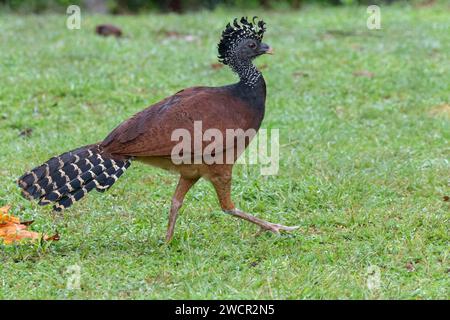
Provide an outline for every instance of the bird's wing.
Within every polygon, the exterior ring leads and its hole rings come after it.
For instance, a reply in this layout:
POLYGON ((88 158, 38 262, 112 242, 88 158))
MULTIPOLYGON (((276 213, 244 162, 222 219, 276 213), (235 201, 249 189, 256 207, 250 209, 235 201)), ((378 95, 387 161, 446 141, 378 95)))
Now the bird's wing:
MULTIPOLYGON (((252 128, 257 130, 261 119, 256 119, 251 108, 240 99, 232 96, 227 90, 222 88, 195 87, 183 90, 143 110, 122 123, 108 135, 101 145, 104 150, 111 154, 133 156, 170 156, 174 146, 178 144, 180 140, 172 141, 172 133, 177 129, 186 129, 194 140, 194 121, 201 121, 202 132, 208 129, 219 129, 225 138, 226 129, 241 129, 246 130, 252 128)), ((204 142, 204 148, 208 143, 204 142)))

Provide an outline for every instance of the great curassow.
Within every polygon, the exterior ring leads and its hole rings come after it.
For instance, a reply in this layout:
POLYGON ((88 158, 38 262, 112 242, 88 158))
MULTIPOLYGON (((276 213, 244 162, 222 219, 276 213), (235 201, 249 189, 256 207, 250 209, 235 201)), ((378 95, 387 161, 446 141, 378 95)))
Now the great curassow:
MULTIPOLYGON (((101 142, 76 149, 52 158, 45 163, 20 177, 18 183, 24 196, 29 199, 38 199, 40 206, 53 203, 54 210, 60 211, 69 207, 92 190, 104 191, 111 187, 130 165, 133 160, 139 161, 179 173, 180 177, 171 204, 166 242, 172 239, 179 209, 187 192, 201 178, 205 178, 213 184, 223 211, 236 217, 244 219, 272 232, 291 231, 297 228, 268 222, 246 213, 236 208, 231 199, 232 166, 240 154, 235 145, 227 145, 215 149, 215 153, 221 153, 228 158, 231 154, 231 161, 223 162, 205 162, 200 152, 200 161, 173 161, 173 149, 179 142, 172 139, 172 133, 180 128, 193 135, 196 122, 201 121, 203 133, 212 128, 221 132, 225 136, 225 131, 245 132, 250 129, 258 131, 264 116, 266 93, 266 84, 261 72, 253 65, 252 60, 260 55, 273 52, 271 47, 261 41, 266 29, 263 20, 257 21, 255 17, 252 21, 242 18, 239 23, 236 18, 232 25, 228 24, 218 45, 219 61, 228 66, 239 76, 239 83, 220 87, 194 87, 183 90, 136 114, 118 126, 101 142)), ((187 150, 182 159, 199 159, 194 147, 194 152, 187 150)), ((249 144, 248 138, 244 148, 249 144)))

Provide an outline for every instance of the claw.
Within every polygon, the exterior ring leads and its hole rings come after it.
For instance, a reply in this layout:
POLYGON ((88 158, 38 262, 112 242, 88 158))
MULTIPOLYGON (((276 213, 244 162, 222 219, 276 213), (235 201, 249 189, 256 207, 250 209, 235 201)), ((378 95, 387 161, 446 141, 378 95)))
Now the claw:
POLYGON ((268 223, 264 226, 261 226, 261 231, 269 231, 278 234, 280 233, 280 230, 288 232, 293 231, 299 228, 299 226, 285 226, 280 224, 268 223))

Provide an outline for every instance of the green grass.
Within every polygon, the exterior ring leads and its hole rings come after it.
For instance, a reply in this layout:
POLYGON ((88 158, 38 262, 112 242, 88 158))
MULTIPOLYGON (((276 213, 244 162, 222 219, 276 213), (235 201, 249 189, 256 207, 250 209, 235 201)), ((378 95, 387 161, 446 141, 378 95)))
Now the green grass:
POLYGON ((94 192, 60 216, 53 215, 50 209, 24 200, 14 182, 18 176, 52 156, 85 144, 100 141, 120 122, 141 109, 185 87, 197 85, 217 86, 234 82, 236 77, 226 68, 215 70, 210 65, 216 62, 216 44, 224 24, 233 17, 254 12, 219 11, 212 13, 112 17, 83 16, 82 30, 67 31, 64 15, 32 16, 0 15, 0 147, 0 205, 11 204, 13 213, 24 220, 35 219, 34 230, 51 234, 57 229, 62 240, 46 245, 0 246, 0 298, 67 298, 200 299, 204 298, 307 299, 339 298, 362 299, 392 298, 409 299, 449 298, 449 205, 442 197, 450 194, 450 122, 443 106, 450 104, 450 18, 448 7, 441 5, 424 8, 406 7, 382 7, 382 30, 367 30, 365 7, 329 8, 306 7, 302 12, 256 12, 268 22, 265 40, 276 49, 276 55, 258 58, 268 85, 267 109, 263 128, 280 128, 280 170, 278 176, 260 177, 258 166, 235 167, 233 196, 239 208, 275 222, 301 226, 298 232, 280 236, 267 233, 257 236, 257 227, 221 213, 212 188, 206 181, 199 182, 188 195, 176 228, 174 241, 168 246, 163 243, 170 201, 177 179, 169 173, 137 163, 105 195, 94 192), (121 26, 128 37, 120 41, 98 37, 93 32, 96 23, 111 22, 121 26), (75 264, 81 267, 81 290, 67 290, 67 267, 75 264), (380 269, 380 289, 368 290, 368 269, 375 266, 380 269), (196 37, 191 43, 182 37, 167 37, 167 30, 196 37), (19 135, 27 128, 33 129, 30 137, 19 135), (374 73, 372 77, 354 75, 361 71, 374 73))

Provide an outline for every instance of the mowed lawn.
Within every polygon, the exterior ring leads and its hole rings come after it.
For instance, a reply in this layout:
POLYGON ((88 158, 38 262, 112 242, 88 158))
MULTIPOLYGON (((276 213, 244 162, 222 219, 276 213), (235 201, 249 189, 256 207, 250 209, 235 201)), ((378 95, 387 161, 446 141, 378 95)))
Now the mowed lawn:
POLYGON ((111 16, 82 16, 81 30, 67 30, 65 15, 24 16, 0 14, 0 206, 10 204, 12 213, 24 220, 35 220, 31 229, 49 234, 59 231, 61 241, 42 244, 0 246, 0 298, 197 299, 312 299, 339 298, 362 299, 396 298, 405 299, 449 298, 449 226, 450 166, 450 12, 444 4, 428 7, 382 6, 382 30, 368 30, 366 7, 329 8, 307 7, 298 12, 223 11, 173 15, 111 16), (50 207, 41 207, 22 198, 15 181, 22 173, 56 155, 79 146, 102 140, 115 126, 139 110, 183 88, 198 85, 220 86, 237 80, 227 68, 216 68, 216 46, 223 28, 234 16, 260 15, 267 23, 265 41, 275 48, 276 55, 260 57, 256 62, 267 80, 268 96, 263 128, 280 130, 280 167, 277 176, 260 176, 260 166, 235 166, 233 196, 237 207, 274 222, 300 226, 299 231, 279 236, 267 233, 259 235, 255 226, 222 213, 211 185, 203 180, 189 192, 176 227, 174 241, 168 246, 164 242, 170 200, 178 178, 164 171, 137 163, 105 194, 93 192, 60 216, 53 214, 50 207), (94 32, 95 24, 108 22, 122 27, 126 36, 120 40, 98 37, 94 32), (75 272, 80 269, 80 289, 67 289, 75 272))

